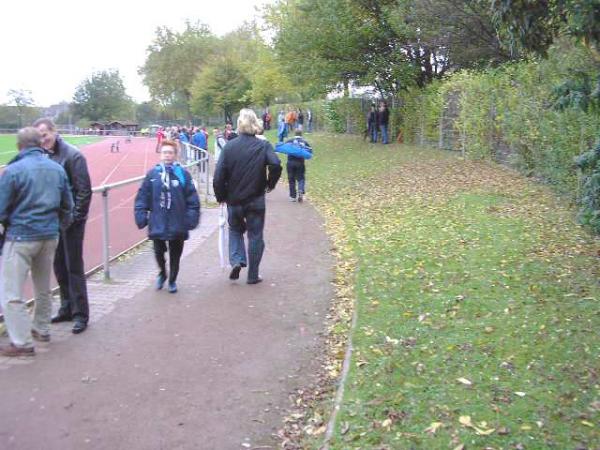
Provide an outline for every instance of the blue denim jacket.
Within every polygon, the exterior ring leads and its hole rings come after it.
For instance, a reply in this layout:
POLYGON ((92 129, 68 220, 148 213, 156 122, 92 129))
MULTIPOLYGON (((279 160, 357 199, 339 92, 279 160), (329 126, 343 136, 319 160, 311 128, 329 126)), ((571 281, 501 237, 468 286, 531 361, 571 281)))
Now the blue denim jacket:
POLYGON ((69 225, 72 219, 73 200, 65 171, 62 167, 45 156, 41 148, 30 148, 22 151, 8 165, 0 178, 0 222, 6 227, 6 239, 17 241, 31 241, 58 238, 60 224, 64 227, 69 225))

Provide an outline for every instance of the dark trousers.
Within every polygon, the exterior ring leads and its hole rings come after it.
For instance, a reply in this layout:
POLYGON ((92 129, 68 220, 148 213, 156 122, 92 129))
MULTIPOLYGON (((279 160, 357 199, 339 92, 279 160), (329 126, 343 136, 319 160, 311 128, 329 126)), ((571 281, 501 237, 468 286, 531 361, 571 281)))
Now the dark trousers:
POLYGON ((262 194, 261 196, 253 200, 242 205, 228 205, 227 209, 228 213, 229 235, 229 254, 230 264, 233 266, 237 264, 244 266, 248 265, 248 280, 256 280, 259 275, 259 266, 261 261, 265 246, 263 238, 263 232, 265 220, 265 198, 262 194), (248 254, 249 266, 247 263, 244 236, 245 231, 248 235, 248 254))
POLYGON ((61 305, 59 310, 59 314, 88 321, 89 317, 89 310, 86 279, 84 271, 83 252, 83 244, 86 220, 73 223, 67 230, 61 232, 54 260, 54 272, 60 288, 61 305))
POLYGON ((176 281, 178 275, 181 257, 184 245, 184 240, 168 240, 170 241, 154 239, 153 242, 155 257, 159 267, 160 273, 162 275, 166 278, 167 275, 166 266, 165 254, 167 250, 167 243, 168 241, 169 261, 169 282, 171 283, 176 281))
POLYGON ((305 167, 304 163, 298 162, 288 162, 286 166, 289 184, 289 193, 290 197, 295 198, 297 194, 297 190, 301 194, 305 194, 305 167), (298 187, 296 188, 296 182, 298 187))

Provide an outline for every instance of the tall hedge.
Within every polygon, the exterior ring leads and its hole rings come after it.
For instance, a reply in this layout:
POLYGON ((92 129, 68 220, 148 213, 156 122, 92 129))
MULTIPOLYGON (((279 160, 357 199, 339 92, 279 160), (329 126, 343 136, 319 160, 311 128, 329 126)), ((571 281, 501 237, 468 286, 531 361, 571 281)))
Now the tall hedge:
POLYGON ((438 145, 451 140, 451 149, 463 151, 467 158, 494 158, 504 161, 529 175, 538 177, 558 188, 561 192, 576 195, 578 190, 578 178, 574 158, 588 150, 600 134, 600 115, 573 108, 561 110, 555 107, 554 93, 557 86, 577 73, 586 73, 593 78, 597 69, 591 55, 585 47, 565 41, 552 48, 547 59, 535 59, 514 63, 483 71, 464 71, 454 74, 442 82, 433 84, 422 90, 412 90, 403 95, 402 128, 406 139, 418 144, 438 145))

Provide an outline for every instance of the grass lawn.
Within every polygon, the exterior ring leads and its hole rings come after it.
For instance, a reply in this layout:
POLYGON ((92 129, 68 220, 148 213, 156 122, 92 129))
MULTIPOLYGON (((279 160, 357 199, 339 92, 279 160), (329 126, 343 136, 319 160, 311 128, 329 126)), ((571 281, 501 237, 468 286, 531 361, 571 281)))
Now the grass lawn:
MULTIPOLYGON (((529 181, 504 168, 483 162, 463 161, 453 154, 398 145, 370 145, 353 136, 307 135, 315 150, 315 158, 307 164, 307 196, 325 216, 334 244, 351 264, 353 295, 357 301, 358 321, 352 337, 355 350, 331 449, 546 449, 600 448, 600 389, 599 338, 600 322, 597 243, 573 222, 574 212, 561 204, 548 188, 529 181)), ((329 417, 330 401, 316 407, 304 445, 317 448, 324 429, 322 419, 329 417)), ((332 375, 338 374, 343 352, 334 353, 332 375)), ((332 333, 346 333, 347 327, 337 325, 332 333)))
MULTIPOLYGON (((0 165, 5 164, 13 158, 17 151, 16 148, 16 135, 10 135, 0 134, 0 165)), ((66 141, 76 146, 80 146, 96 142, 103 138, 95 136, 65 136, 66 141)))

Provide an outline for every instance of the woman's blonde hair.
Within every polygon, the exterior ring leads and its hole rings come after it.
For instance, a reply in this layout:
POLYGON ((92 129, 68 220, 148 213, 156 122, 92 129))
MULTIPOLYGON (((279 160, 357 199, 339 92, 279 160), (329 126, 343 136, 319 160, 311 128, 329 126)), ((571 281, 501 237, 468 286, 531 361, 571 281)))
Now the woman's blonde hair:
POLYGON ((261 127, 256 114, 252 109, 245 108, 240 110, 239 116, 237 122, 237 132, 240 133, 254 135, 262 133, 262 127, 261 127))

